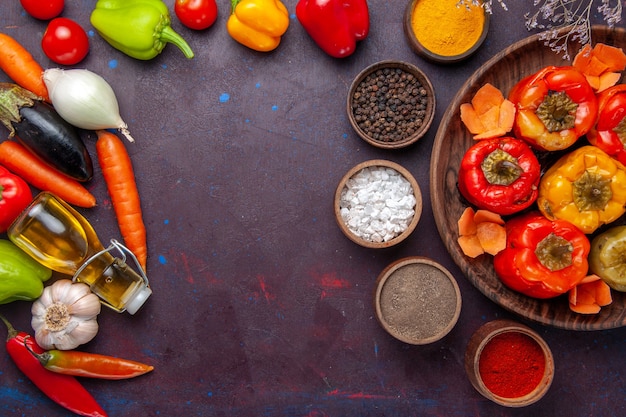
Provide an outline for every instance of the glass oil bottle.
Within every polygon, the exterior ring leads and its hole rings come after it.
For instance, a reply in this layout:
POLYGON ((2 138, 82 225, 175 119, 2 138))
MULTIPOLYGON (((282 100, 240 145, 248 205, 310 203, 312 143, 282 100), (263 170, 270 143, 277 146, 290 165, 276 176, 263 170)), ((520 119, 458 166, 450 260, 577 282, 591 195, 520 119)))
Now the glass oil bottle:
POLYGON ((59 273, 73 276, 74 281, 82 282, 89 285, 93 293, 99 296, 103 304, 119 312, 125 311, 134 315, 152 293, 146 275, 132 252, 115 240, 111 240, 111 246, 104 248, 91 225, 84 217, 68 204, 59 198, 48 192, 41 192, 12 224, 7 232, 10 240, 40 263, 59 273), (127 255, 136 262, 138 273, 126 264, 127 255), (113 250, 119 251, 121 258, 112 255, 113 250))

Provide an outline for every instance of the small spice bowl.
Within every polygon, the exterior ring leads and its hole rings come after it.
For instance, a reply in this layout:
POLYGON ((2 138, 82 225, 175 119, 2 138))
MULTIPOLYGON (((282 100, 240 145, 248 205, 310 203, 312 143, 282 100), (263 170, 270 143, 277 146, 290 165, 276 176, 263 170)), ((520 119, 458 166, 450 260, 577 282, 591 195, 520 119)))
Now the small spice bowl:
POLYGON ((403 25, 405 36, 411 48, 420 56, 432 62, 440 64, 453 64, 463 61, 475 53, 486 39, 489 27, 490 15, 482 6, 469 4, 458 6, 459 0, 411 0, 405 9, 403 25))
POLYGON ((461 295, 457 282, 450 272, 441 265, 430 259, 423 257, 416 256, 401 259, 392 263, 382 271, 378 278, 374 298, 374 304, 377 318, 382 327, 391 335, 402 342, 415 345, 423 345, 432 343, 441 339, 449 333, 458 321, 462 304, 461 295))
POLYGON ((422 210, 422 198, 419 185, 411 173, 399 164, 386 160, 376 159, 363 162, 350 169, 339 182, 334 197, 334 210, 337 223, 344 234, 355 243, 368 248, 386 248, 397 244, 406 239, 416 229, 422 210))
POLYGON ((359 136, 368 143, 379 148, 388 149, 404 148, 414 143, 424 136, 433 122, 436 104, 434 89, 428 77, 416 66, 402 61, 381 61, 370 66, 361 71, 352 82, 347 98, 347 112, 350 124, 359 136))
POLYGON ((470 381, 477 391, 488 399, 500 405, 510 407, 523 407, 534 403, 541 399, 547 392, 552 382, 554 374, 554 362, 550 348, 540 335, 528 327, 510 320, 495 320, 482 325, 471 337, 465 354, 465 368, 470 381))

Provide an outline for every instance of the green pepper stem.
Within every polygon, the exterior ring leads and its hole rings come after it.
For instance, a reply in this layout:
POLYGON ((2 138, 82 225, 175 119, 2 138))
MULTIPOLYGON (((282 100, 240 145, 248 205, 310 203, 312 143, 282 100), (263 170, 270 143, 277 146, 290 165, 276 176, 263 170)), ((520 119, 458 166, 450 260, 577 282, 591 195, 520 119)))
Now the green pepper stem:
POLYGON ((169 26, 164 26, 160 34, 161 40, 172 43, 178 47, 182 51, 186 58, 190 59, 194 57, 194 54, 191 48, 185 40, 169 26))
POLYGON ((18 332, 17 331, 12 325, 4 316, 5 315, 0 314, 0 318, 4 323, 7 328, 8 332, 7 342, 8 341, 12 339, 17 336, 18 332))

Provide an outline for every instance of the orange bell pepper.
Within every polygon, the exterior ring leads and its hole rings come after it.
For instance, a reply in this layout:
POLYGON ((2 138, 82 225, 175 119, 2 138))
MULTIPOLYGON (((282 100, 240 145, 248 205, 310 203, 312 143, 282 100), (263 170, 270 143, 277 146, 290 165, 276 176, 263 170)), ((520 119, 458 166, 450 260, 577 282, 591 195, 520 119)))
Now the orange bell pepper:
POLYGON ((280 43, 282 35, 287 31, 289 24, 289 19, 288 10, 280 0, 231 0, 232 6, 232 11, 227 22, 227 31, 232 38, 241 44, 251 49, 262 52, 268 52, 277 48, 280 43))

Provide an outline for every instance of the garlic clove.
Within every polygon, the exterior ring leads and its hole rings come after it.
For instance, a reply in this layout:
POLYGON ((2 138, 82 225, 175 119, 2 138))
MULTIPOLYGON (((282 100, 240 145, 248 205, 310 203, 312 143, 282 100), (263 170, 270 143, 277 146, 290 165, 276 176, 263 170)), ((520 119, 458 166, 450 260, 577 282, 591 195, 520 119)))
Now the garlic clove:
POLYGON ((69 305, 69 311, 72 315, 88 319, 96 316, 100 313, 101 309, 101 305, 98 296, 90 292, 69 305))

